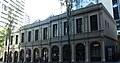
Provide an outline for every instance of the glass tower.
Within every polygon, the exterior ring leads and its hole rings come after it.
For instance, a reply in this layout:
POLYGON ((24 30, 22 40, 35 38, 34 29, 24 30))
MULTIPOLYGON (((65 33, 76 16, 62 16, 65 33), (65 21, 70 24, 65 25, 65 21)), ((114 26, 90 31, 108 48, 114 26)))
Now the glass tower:
POLYGON ((114 18, 116 22, 117 26, 117 34, 120 35, 120 0, 112 0, 113 8, 113 12, 114 18))
POLYGON ((85 7, 89 5, 96 4, 97 4, 97 0, 74 0, 73 3, 73 10, 79 9, 85 7))

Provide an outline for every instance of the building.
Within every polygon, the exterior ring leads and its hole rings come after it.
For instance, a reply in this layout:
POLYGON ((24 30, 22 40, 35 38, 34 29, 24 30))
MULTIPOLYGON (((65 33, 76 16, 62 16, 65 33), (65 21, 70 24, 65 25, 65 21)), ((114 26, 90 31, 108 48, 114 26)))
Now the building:
POLYGON ((19 28, 23 25, 24 17, 24 12, 25 8, 24 10, 25 6, 25 0, 0 0, 0 22, 2 27, 5 27, 6 24, 10 24, 9 23, 8 19, 9 20, 15 21, 14 22, 12 26, 15 28, 13 29, 18 29, 19 28))
MULTIPOLYGON (((113 9, 112 0, 106 1, 108 0, 73 0, 72 5, 73 3, 72 9, 75 10, 86 7, 86 6, 95 4, 102 3, 113 17, 113 9), (109 3, 109 4, 108 5, 108 3, 109 3)), ((63 9, 67 8, 66 7, 62 5, 66 5, 64 4, 65 0, 60 0, 60 3, 62 7, 61 8, 62 12, 63 12, 67 11, 63 9)), ((113 0, 113 1, 114 1, 115 0, 113 0)))
MULTIPOLYGON (((104 6, 104 5, 100 3, 98 4, 89 6, 73 11, 72 10, 72 15, 70 23, 70 31, 69 29, 70 35, 71 53, 71 60, 73 63, 80 62, 84 62, 105 61, 112 61, 113 59, 113 55, 114 55, 116 51, 117 33, 116 23, 111 15, 104 6)), ((67 34, 67 24, 66 13, 64 13, 59 15, 51 17, 50 18, 43 21, 38 21, 32 24, 31 24, 21 27, 19 31, 14 34, 12 38, 16 39, 10 42, 10 54, 9 61, 12 62, 20 62, 18 61, 27 62, 36 62, 40 61, 37 59, 40 57, 44 59, 42 60, 45 60, 50 63, 54 62, 58 63, 59 62, 67 62, 69 57, 68 51, 69 51, 68 45, 67 34)), ((4 52, 4 56, 3 58, 5 63, 7 56, 7 49, 8 45, 6 40, 5 45, 4 52)))
POLYGON ((117 33, 119 36, 120 32, 120 0, 113 0, 113 8, 114 20, 116 21, 117 25, 117 33))

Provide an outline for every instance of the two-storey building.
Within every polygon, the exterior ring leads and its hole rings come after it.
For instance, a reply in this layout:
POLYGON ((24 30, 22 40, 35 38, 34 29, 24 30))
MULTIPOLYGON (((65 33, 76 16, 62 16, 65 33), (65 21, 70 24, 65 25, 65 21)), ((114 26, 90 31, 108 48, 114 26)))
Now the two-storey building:
MULTIPOLYGON (((114 55, 116 46, 117 38, 117 30, 116 25, 112 16, 111 15, 101 3, 99 4, 93 5, 73 11, 72 12, 72 17, 70 18, 69 25, 70 38, 71 50, 71 60, 73 63, 80 62, 84 62, 103 61, 112 61, 113 57, 112 56, 114 55)), ((64 13, 59 15, 51 17, 48 19, 41 21, 36 22, 22 27, 20 29, 17 33, 13 35, 14 41, 13 39, 13 44, 11 41, 10 50, 10 56, 11 62, 20 62, 18 61, 27 62, 37 62, 39 61, 39 57, 48 62, 67 62, 69 58, 69 54, 68 53, 69 49, 68 45, 67 24, 67 18, 66 13, 64 13)), ((4 61, 5 61, 7 53, 7 45, 5 42, 4 57, 4 61)))

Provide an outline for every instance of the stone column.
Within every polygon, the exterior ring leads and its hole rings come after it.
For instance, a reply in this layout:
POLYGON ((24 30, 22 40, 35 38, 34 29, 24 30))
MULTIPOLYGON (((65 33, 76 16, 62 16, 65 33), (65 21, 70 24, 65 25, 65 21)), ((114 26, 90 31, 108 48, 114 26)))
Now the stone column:
POLYGON ((52 62, 51 61, 51 48, 49 46, 48 58, 48 63, 52 62))
POLYGON ((86 63, 89 62, 89 56, 90 50, 89 52, 89 47, 88 40, 85 44, 85 61, 86 63))
POLYGON ((102 56, 102 61, 105 62, 105 45, 103 40, 102 39, 101 48, 101 56, 102 54, 101 58, 102 56))
POLYGON ((63 62, 62 61, 62 46, 60 44, 59 49, 59 63, 63 62))
POLYGON ((31 32, 31 42, 34 42, 35 38, 33 37, 35 36, 34 33, 34 29, 32 29, 31 32))
POLYGON ((25 31, 24 36, 24 43, 27 43, 28 41, 28 33, 29 32, 25 31))
POLYGON ((33 57, 33 47, 31 50, 31 61, 32 63, 34 58, 33 57))
POLYGON ((71 44, 71 57, 72 63, 76 62, 75 61, 75 49, 74 44, 71 44))
POLYGON ((1 61, 6 62, 4 61, 5 59, 5 50, 3 53, 3 60, 1 61))
POLYGON ((18 62, 20 62, 20 50, 19 48, 18 55, 18 62))
POLYGON ((42 51, 40 47, 39 48, 39 56, 41 59, 42 53, 41 55, 42 51))
POLYGON ((26 47, 24 50, 24 62, 26 62, 26 47))
MULTIPOLYGON (((14 52, 16 51, 13 51, 12 54, 12 62, 14 62, 14 52)), ((10 52, 9 53, 10 55, 10 52)))

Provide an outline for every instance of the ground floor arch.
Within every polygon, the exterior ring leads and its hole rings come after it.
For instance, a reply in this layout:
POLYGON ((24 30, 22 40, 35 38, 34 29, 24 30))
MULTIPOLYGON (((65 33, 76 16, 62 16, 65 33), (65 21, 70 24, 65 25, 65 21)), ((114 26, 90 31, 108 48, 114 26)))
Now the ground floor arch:
POLYGON ((40 54, 39 56, 39 50, 40 49, 36 48, 35 47, 34 52, 33 58, 34 56, 34 62, 39 62, 40 56, 39 58, 40 54))
POLYGON ((85 48, 84 44, 80 43, 76 45, 76 62, 85 61, 85 48))
POLYGON ((51 56, 52 54, 51 58, 52 56, 52 62, 59 62, 59 47, 55 46, 53 46, 51 50, 52 52, 51 56))
POLYGON ((26 62, 31 62, 31 49, 27 48, 26 51, 26 62))
POLYGON ((68 51, 69 53, 69 45, 67 44, 65 45, 64 45, 62 49, 63 49, 63 62, 68 62, 69 60, 70 55, 69 55, 68 51))
POLYGON ((90 45, 90 57, 91 61, 101 61, 101 44, 99 42, 95 41, 96 42, 92 42, 90 45))
POLYGON ((11 52, 10 50, 9 57, 9 62, 12 62, 13 56, 12 50, 11 52))
POLYGON ((41 58, 46 62, 48 62, 48 54, 49 52, 47 48, 43 48, 42 50, 42 54, 41 58))
POLYGON ((23 48, 20 52, 20 62, 24 62, 24 51, 23 48))
POLYGON ((8 61, 7 60, 7 52, 5 50, 4 57, 4 62, 8 61))
POLYGON ((14 62, 17 62, 18 60, 18 52, 16 50, 14 53, 14 62))

